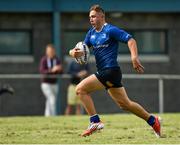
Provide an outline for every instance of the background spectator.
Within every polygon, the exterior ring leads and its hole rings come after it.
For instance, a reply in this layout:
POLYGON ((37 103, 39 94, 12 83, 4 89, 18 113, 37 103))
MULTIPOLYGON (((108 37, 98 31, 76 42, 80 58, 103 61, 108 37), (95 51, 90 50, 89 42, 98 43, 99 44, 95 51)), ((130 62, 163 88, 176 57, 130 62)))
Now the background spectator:
POLYGON ((46 48, 46 55, 42 57, 40 64, 40 73, 43 74, 41 87, 42 91, 46 98, 45 111, 45 116, 57 115, 56 114, 56 101, 58 90, 57 80, 58 80, 56 76, 54 76, 54 75, 62 73, 62 66, 59 59, 56 55, 54 46, 52 44, 48 44, 46 48))
POLYGON ((71 82, 68 88, 67 99, 67 105, 66 109, 65 114, 68 115, 72 114, 73 110, 73 107, 77 108, 76 109, 75 113, 78 115, 82 114, 81 113, 81 103, 79 98, 76 94, 75 90, 76 86, 81 80, 82 79, 88 76, 88 73, 89 69, 88 65, 81 65, 77 63, 73 60, 70 64, 68 70, 68 74, 72 75, 71 76, 71 82))

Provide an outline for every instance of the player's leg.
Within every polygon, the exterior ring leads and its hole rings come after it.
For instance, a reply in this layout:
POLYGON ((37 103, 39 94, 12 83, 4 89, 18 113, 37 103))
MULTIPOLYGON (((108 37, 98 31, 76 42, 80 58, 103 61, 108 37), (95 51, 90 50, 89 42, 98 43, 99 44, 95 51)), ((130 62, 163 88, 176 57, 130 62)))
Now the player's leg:
POLYGON ((121 88, 112 88, 108 89, 108 92, 115 102, 123 109, 129 111, 133 113, 139 117, 140 117, 147 121, 150 116, 150 114, 141 106, 137 103, 132 101, 129 99, 125 90, 124 87, 119 87, 121 88))
POLYGON ((90 95, 90 93, 96 90, 100 90, 105 88, 104 87, 101 82, 97 79, 95 75, 94 74, 86 78, 79 83, 76 88, 76 92, 78 96, 79 96, 82 103, 85 109, 90 116, 94 115, 95 113, 96 115, 96 112, 93 101, 90 95))
POLYGON ((160 122, 158 118, 149 114, 142 106, 135 102, 130 100, 128 97, 128 96, 124 88, 125 87, 122 87, 118 88, 112 88, 108 89, 108 92, 115 102, 121 107, 125 110, 129 111, 133 113, 139 117, 145 120, 149 125, 153 127, 154 130, 157 137, 160 137, 161 133, 161 129, 160 122))
POLYGON ((81 115, 82 113, 82 104, 79 96, 77 95, 76 94, 76 99, 75 103, 76 107, 76 115, 81 115))
POLYGON ((100 120, 99 116, 96 114, 96 110, 92 99, 90 95, 90 93, 96 90, 100 90, 104 88, 104 87, 99 81, 94 74, 86 78, 79 83, 76 88, 77 95, 79 96, 82 103, 84 107, 87 112, 91 117, 90 118, 90 124, 88 128, 82 134, 82 136, 86 136, 91 134, 97 130, 103 129, 104 125, 100 120))

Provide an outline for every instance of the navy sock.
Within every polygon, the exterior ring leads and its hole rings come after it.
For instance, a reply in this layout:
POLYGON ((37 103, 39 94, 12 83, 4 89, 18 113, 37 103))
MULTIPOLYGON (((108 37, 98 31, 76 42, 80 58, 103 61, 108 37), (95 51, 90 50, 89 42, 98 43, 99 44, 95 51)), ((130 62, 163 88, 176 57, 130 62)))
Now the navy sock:
POLYGON ((91 124, 92 122, 96 123, 100 122, 100 119, 98 115, 96 114, 92 116, 91 115, 90 120, 91 124))
POLYGON ((152 114, 147 121, 147 123, 151 126, 153 126, 155 122, 155 118, 152 114))

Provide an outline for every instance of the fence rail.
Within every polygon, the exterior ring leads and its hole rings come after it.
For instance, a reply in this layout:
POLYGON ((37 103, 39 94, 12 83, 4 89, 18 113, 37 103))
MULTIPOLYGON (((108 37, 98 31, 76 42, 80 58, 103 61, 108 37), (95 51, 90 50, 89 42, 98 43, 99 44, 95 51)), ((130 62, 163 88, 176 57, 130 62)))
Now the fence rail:
MULTIPOLYGON (((174 75, 170 74, 172 75, 162 74, 143 74, 139 75, 135 74, 124 74, 123 77, 125 79, 154 79, 158 81, 158 87, 159 103, 159 113, 163 113, 164 111, 164 80, 180 80, 180 75, 174 75)), ((40 74, 0 74, 0 79, 39 79, 44 76, 40 74)), ((64 74, 63 75, 59 75, 55 77, 68 79, 70 78, 70 75, 64 74)), ((50 77, 54 77, 55 76, 48 76, 50 77)))
MULTIPOLYGON (((178 80, 180 79, 180 75, 175 75, 159 74, 140 74, 142 75, 136 74, 123 74, 123 78, 128 79, 164 79, 162 80, 167 79, 171 79, 171 80, 173 79, 178 80)), ((33 78, 37 79, 35 78, 40 78, 44 76, 40 74, 0 74, 0 79, 21 79, 19 78, 24 79, 33 78)), ((62 74, 64 75, 59 75, 55 77, 61 78, 70 78, 70 75, 66 74, 62 74)), ((52 74, 51 76, 48 77, 54 77, 52 74)))
POLYGON ((164 111, 164 80, 180 80, 180 75, 174 75, 158 74, 144 74, 140 75, 130 74, 125 74, 124 73, 123 78, 128 79, 153 79, 158 80, 158 89, 159 105, 159 113, 163 113, 164 111))

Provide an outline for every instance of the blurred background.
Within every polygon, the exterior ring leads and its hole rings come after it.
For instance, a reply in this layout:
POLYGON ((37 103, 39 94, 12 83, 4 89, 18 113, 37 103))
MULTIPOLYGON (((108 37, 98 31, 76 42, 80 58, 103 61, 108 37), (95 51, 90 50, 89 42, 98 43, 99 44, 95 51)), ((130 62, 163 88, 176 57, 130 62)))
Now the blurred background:
MULTIPOLYGON (((106 10, 106 21, 119 27, 124 29, 135 37, 138 44, 140 58, 145 68, 145 75, 135 75, 135 71, 132 68, 129 51, 126 45, 120 44, 118 59, 124 76, 123 83, 127 90, 130 98, 138 102, 150 112, 180 112, 180 75, 180 57, 180 0, 153 0, 149 1, 145 0, 72 0, 0 0, 0 84, 7 83, 11 85, 15 91, 15 95, 4 94, 0 96, 0 116, 38 115, 44 115, 45 99, 40 87, 39 65, 41 57, 45 54, 45 48, 48 43, 54 43, 56 51, 62 62, 64 72, 59 79, 59 90, 57 102, 57 114, 60 115, 64 114, 67 103, 67 88, 70 82, 70 78, 66 74, 68 66, 72 59, 68 55, 68 51, 74 47, 77 42, 84 40, 85 35, 90 27, 88 12, 92 4, 99 4, 106 10)), ((116 113, 123 112, 112 100, 105 91, 97 91, 93 96, 98 113, 116 113)), ((94 58, 91 56, 89 62, 90 73, 94 73, 96 70, 94 58)))

